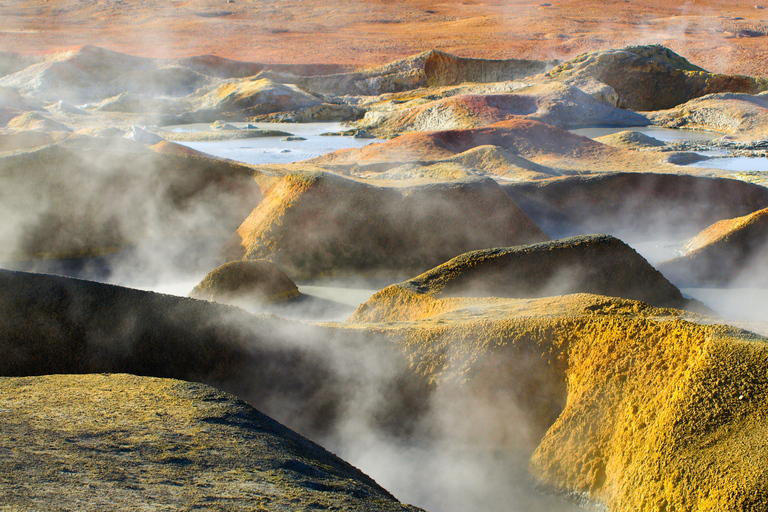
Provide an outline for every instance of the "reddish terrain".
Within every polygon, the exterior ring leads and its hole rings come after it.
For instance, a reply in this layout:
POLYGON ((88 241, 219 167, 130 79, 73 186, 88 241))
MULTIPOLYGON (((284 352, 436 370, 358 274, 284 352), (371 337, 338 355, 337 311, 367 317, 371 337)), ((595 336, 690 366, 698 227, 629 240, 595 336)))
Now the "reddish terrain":
POLYGON ((44 53, 83 44, 92 44, 136 55, 175 57, 208 54, 248 61, 275 63, 337 63, 352 66, 380 64, 435 47, 461 56, 493 58, 564 58, 588 51, 620 47, 631 44, 662 44, 710 71, 766 76, 768 60, 768 10, 763 9, 766 0, 691 0, 683 3, 654 0, 449 0, 438 2, 423 0, 350 0, 342 3, 317 0, 223 0, 157 1, 90 0, 81 2, 53 0, 9 1, 0 6, 0 48, 9 51, 44 53))

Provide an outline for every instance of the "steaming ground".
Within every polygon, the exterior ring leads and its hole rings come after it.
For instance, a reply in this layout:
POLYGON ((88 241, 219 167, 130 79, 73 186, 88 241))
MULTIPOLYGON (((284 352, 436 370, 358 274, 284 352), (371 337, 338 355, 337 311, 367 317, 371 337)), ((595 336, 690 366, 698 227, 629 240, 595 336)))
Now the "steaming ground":
MULTIPOLYGON (((764 428, 763 340, 739 329, 709 326, 723 320, 702 315, 707 306, 729 319, 764 322, 765 290, 726 289, 743 299, 739 304, 704 287, 684 289, 705 305, 687 300, 653 265, 672 258, 687 239, 723 219, 736 219, 768 206, 768 188, 723 177, 718 171, 677 165, 696 157, 694 150, 732 147, 735 139, 636 127, 635 123, 675 120, 679 103, 738 100, 716 117, 704 107, 685 119, 707 126, 738 119, 750 128, 738 151, 760 152, 761 98, 754 94, 768 81, 710 74, 661 46, 646 46, 592 53, 557 67, 551 61, 480 61, 430 51, 375 69, 331 75, 294 75, 284 68, 204 58, 166 62, 142 60, 89 47, 10 73, 0 112, 20 150, 2 154, 4 226, 2 254, 18 268, 109 282, 175 297, 46 276, 0 272, 3 341, 17 360, 2 359, 8 373, 129 372, 205 382, 229 390, 360 468, 400 499, 432 511, 575 511, 575 506, 535 491, 530 470, 548 491, 629 511, 646 505, 691 503, 691 485, 726 482, 706 497, 724 509, 739 510, 730 499, 752 499, 761 489, 761 473, 725 474, 748 454, 762 453, 764 435, 735 439, 730 410, 764 428), (192 289, 227 263, 257 267, 263 257, 286 276, 274 302, 245 304, 245 309, 186 298, 192 289), (596 122, 621 125, 622 132, 596 142, 565 130, 596 122), (179 141, 156 127, 183 121, 206 121, 175 130, 204 130, 207 141, 179 141), (391 140, 318 135, 340 130, 339 117, 355 126, 350 132, 365 138, 364 127, 391 140), (244 124, 265 118, 325 120, 316 124, 244 124), (304 141, 265 136, 267 127, 306 137, 304 141), (57 90, 75 102, 96 94, 91 105, 54 102, 57 90), (699 441, 708 436, 721 444, 722 453, 699 441), (635 112, 672 107, 671 113, 635 112), (103 56, 121 65, 102 67, 103 56)), ((324 469, 287 463, 288 474, 312 490, 328 490, 315 480, 324 469)))

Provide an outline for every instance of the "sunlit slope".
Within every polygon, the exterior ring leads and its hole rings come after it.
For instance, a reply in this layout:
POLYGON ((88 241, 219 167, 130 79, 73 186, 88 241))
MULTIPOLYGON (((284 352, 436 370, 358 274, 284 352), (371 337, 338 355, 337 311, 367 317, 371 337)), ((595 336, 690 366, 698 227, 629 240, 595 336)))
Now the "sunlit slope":
POLYGON ((768 282, 768 265, 765 258, 768 253, 768 209, 761 209, 748 215, 719 221, 706 228, 685 243, 680 256, 659 264, 660 269, 676 281, 690 285, 704 286, 708 285, 721 286, 726 285, 759 286, 768 282))
POLYGON ((402 291, 398 297, 374 296, 351 321, 363 321, 362 310, 384 322, 363 325, 380 329, 409 356, 413 370, 441 386, 465 386, 479 397, 495 397, 500 388, 513 397, 529 424, 528 435, 507 441, 517 446, 528 442, 532 453, 530 472, 544 489, 577 500, 606 504, 611 511, 649 510, 761 510, 766 500, 766 458, 764 443, 768 405, 768 379, 764 376, 768 353, 765 339, 734 328, 695 323, 679 310, 655 308, 640 302, 583 294, 531 299, 467 298, 440 298, 402 291))
POLYGON ((326 173, 305 171, 289 174, 272 189, 237 230, 242 244, 231 255, 232 259, 270 259, 283 268, 290 277, 348 273, 421 271, 468 250, 546 240, 545 236, 492 180, 476 179, 396 187, 370 184, 326 173))
POLYGON ((202 384, 121 374, 95 374, 0 378, 0 407, 14 414, 3 414, 0 459, 3 504, 12 508, 69 508, 74 502, 80 510, 155 508, 223 507, 227 510, 322 508, 353 511, 412 511, 421 510, 402 504, 362 472, 231 395, 202 384))

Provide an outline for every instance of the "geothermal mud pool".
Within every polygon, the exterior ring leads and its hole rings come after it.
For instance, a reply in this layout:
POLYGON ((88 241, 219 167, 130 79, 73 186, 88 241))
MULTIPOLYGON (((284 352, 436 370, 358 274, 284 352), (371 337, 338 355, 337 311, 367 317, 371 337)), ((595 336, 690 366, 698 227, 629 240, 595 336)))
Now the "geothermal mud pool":
POLYGON ((768 396, 765 301, 768 288, 768 189, 759 176, 719 169, 701 154, 759 155, 764 148, 768 79, 711 73, 660 45, 597 50, 563 62, 525 59, 483 60, 430 51, 364 70, 266 65, 210 57, 152 60, 87 46, 53 57, 10 56, 0 87, 2 129, 0 259, 0 508, 69 508, 71 495, 87 510, 106 506, 248 509, 567 511, 583 506, 607 510, 762 510, 768 501, 765 437, 768 396))

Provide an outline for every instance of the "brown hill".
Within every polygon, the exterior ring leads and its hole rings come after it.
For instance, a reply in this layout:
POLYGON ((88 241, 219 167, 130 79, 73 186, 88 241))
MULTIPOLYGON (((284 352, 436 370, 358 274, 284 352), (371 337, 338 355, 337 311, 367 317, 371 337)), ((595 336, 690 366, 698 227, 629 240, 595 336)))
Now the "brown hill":
POLYGON ((450 297, 535 297, 587 293, 638 300, 658 306, 684 308, 689 302, 684 300, 679 290, 630 247, 614 237, 602 235, 590 235, 514 247, 489 249, 469 252, 456 257, 416 277, 378 292, 351 317, 349 321, 378 322, 390 320, 389 314, 398 315, 398 305, 415 299, 414 293, 428 295, 423 299, 450 297), (384 304, 392 305, 390 312, 384 304))
MULTIPOLYGON (((541 178, 556 175, 625 171, 636 171, 679 172, 679 167, 662 163, 658 155, 611 147, 592 140, 534 120, 515 119, 480 128, 460 130, 408 133, 383 143, 371 144, 362 148, 342 150, 313 159, 307 162, 367 177, 407 163, 425 165, 455 158, 462 153, 481 146, 493 146, 547 170, 535 177, 541 178)), ((516 176, 509 175, 512 181, 529 179, 529 175, 516 176)), ((494 175, 493 164, 481 170, 494 175)))
MULTIPOLYGON (((238 225, 261 196, 253 179, 255 171, 242 165, 197 155, 158 153, 143 145, 120 138, 112 139, 76 135, 57 144, 0 157, 0 172, 4 185, 1 192, 0 210, 4 221, 0 230, 3 258, 76 257, 105 253, 135 243, 173 237, 183 245, 187 259, 194 253, 189 243, 207 238, 224 238, 238 225)), ((167 252, 180 249, 164 242, 167 252)))
POLYGON ((260 304, 286 301, 299 296, 299 292, 295 283, 278 267, 273 263, 267 260, 253 260, 251 261, 236 261, 227 263, 210 272, 190 293, 190 297, 232 304, 242 304, 249 303, 260 304))
POLYGON ((0 410, 14 412, 1 417, 3 435, 0 439, 0 471, 2 475, 4 506, 16 509, 37 508, 51 509, 68 508, 75 502, 79 510, 100 510, 107 504, 115 509, 215 507, 224 502, 226 510, 251 510, 262 506, 268 509, 326 508, 351 511, 416 511, 421 509, 404 505, 360 471, 314 443, 292 431, 233 396, 201 384, 120 374, 99 374, 9 378, 0 378, 0 410))
POLYGON ((745 216, 719 221, 703 230, 684 245, 680 256, 658 264, 659 269, 676 282, 694 286, 709 285, 723 286, 728 285, 765 286, 768 282, 768 275, 765 262, 768 255, 768 207, 745 216))
POLYGON ((528 183, 511 183, 501 185, 533 220, 552 236, 565 236, 588 232, 610 233, 628 240, 677 240, 691 236, 708 225, 720 219, 745 214, 768 206, 768 191, 763 187, 733 179, 704 177, 669 174, 620 172, 600 175, 557 178, 528 183))
POLYGON ((296 278, 334 273, 422 271, 453 256, 473 249, 546 240, 539 229, 524 215, 494 181, 475 180, 402 187, 376 186, 325 173, 297 172, 285 177, 252 212, 239 228, 243 253, 232 255, 249 259, 269 258, 296 278))

